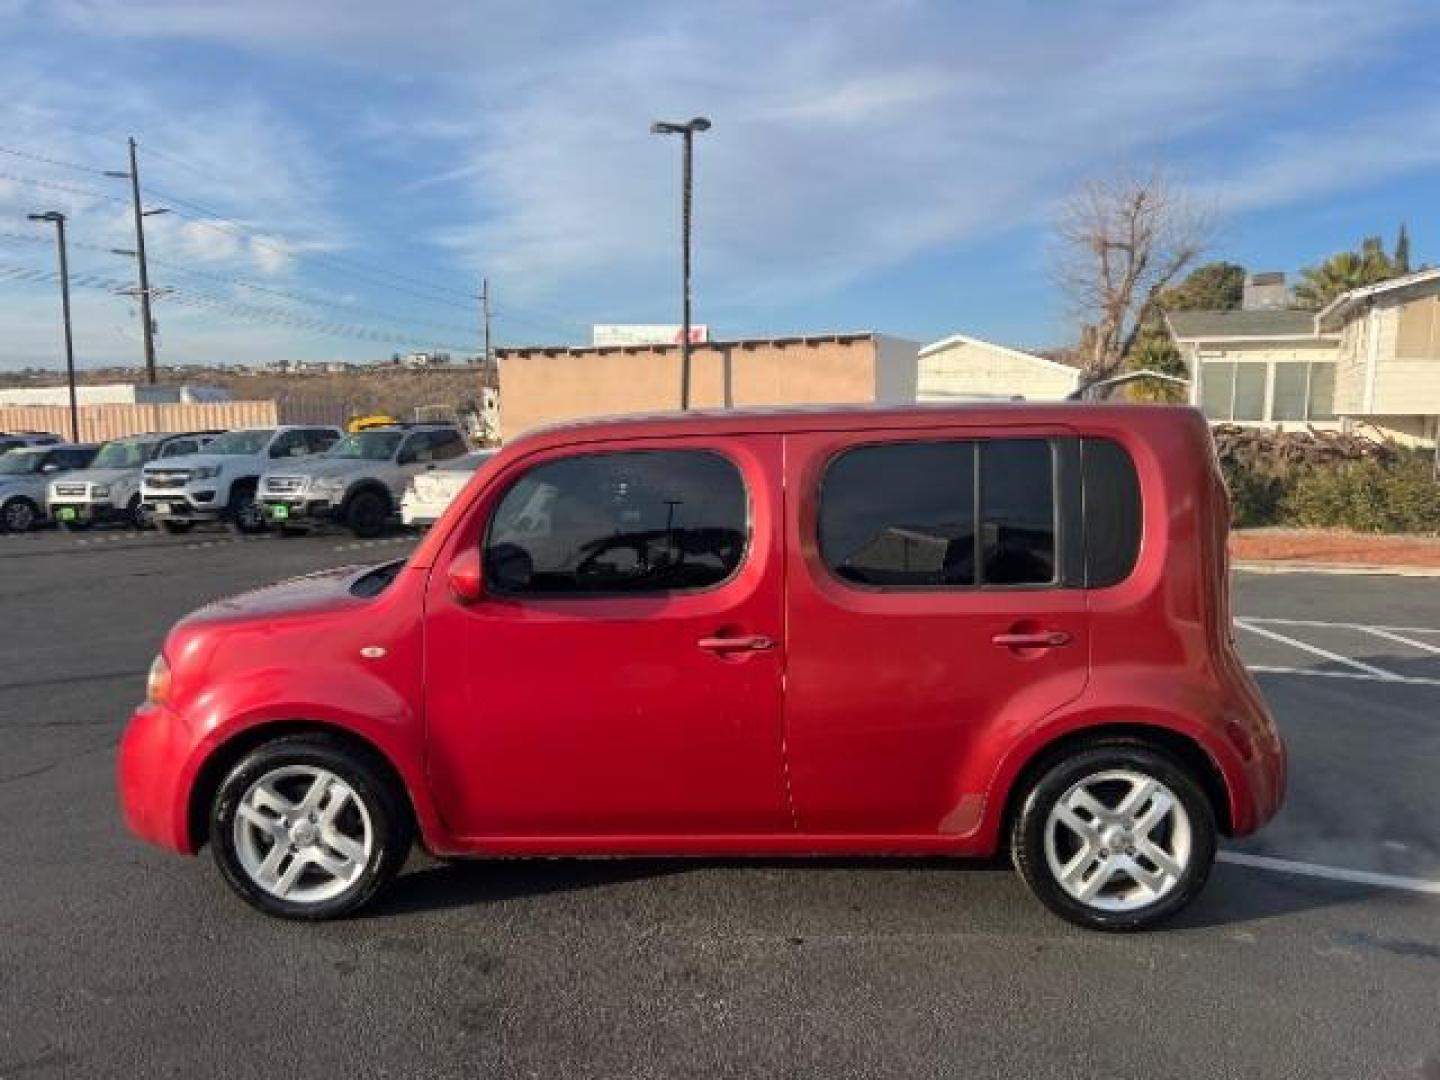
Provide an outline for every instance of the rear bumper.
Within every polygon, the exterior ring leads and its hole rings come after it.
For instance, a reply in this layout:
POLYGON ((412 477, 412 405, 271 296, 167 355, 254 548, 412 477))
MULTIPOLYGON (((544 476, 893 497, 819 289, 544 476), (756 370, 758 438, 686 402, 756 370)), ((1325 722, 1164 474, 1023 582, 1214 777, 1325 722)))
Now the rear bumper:
POLYGON ((185 724, 178 716, 162 706, 143 705, 134 712, 120 742, 117 763, 118 794, 125 822, 132 832, 149 843, 190 855, 196 848, 189 834, 188 811, 188 766, 191 744, 185 724))

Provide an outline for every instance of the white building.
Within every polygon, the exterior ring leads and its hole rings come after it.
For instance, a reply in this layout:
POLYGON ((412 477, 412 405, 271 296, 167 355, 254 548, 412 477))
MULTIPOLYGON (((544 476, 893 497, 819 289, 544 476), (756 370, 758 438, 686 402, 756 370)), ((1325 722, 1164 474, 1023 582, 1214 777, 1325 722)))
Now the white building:
POLYGON ((921 402, 939 402, 988 397, 1034 400, 1061 400, 1078 387, 1080 371, 1071 366, 964 334, 955 334, 920 349, 917 396, 921 402))

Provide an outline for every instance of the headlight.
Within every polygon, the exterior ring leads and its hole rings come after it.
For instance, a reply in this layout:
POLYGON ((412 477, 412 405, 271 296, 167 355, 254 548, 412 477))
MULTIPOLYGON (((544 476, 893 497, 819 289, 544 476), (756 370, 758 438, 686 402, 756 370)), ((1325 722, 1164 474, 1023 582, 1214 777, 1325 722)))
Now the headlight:
POLYGON ((161 704, 167 700, 169 695, 171 682, 171 671, 163 653, 157 655, 154 659, 147 674, 146 691, 146 700, 153 704, 161 704))
POLYGON ((94 498, 108 498, 111 493, 111 487, 108 485, 92 485, 90 489, 90 495, 94 498))
POLYGON ((343 492, 347 486, 347 481, 340 478, 322 478, 315 481, 313 486, 316 491, 331 493, 343 492))
POLYGON ((219 466, 211 465, 213 466, 201 466, 196 468, 192 474, 192 479, 199 480, 211 479, 219 476, 221 471, 219 466))

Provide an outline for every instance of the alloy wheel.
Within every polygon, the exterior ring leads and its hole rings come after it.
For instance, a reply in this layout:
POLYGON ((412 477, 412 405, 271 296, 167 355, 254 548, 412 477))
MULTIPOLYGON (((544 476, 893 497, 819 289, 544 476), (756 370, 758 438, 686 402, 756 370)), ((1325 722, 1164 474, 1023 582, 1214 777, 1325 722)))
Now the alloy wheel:
POLYGON ((257 887, 277 898, 296 904, 316 904, 335 898, 350 889, 366 871, 375 841, 375 831, 369 812, 354 788, 335 772, 313 765, 289 765, 270 770, 249 786, 237 806, 233 827, 234 848, 241 868, 257 887))
POLYGON ((1180 798, 1168 786, 1153 777, 1132 769, 1110 769, 1090 775, 1074 784, 1055 801, 1046 821, 1044 835, 1045 859, 1055 881, 1072 899, 1099 911, 1126 912, 1148 907, 1171 892, 1184 876, 1192 856, 1193 836, 1191 820, 1180 798))
POLYGON ((35 509, 29 502, 22 498, 13 500, 4 507, 3 516, 4 525, 7 530, 17 532, 25 532, 33 527, 36 517, 35 509))

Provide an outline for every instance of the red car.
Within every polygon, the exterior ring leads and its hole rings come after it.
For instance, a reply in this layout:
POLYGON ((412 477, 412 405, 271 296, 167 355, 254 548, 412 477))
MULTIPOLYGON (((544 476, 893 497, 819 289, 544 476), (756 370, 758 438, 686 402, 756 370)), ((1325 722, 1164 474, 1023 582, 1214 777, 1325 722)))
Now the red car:
POLYGON ((322 573, 215 603, 185 618, 168 636, 119 751, 119 787, 128 825, 143 838, 187 854, 209 842, 223 875, 243 898, 269 914, 308 919, 345 915, 365 903, 399 870, 415 837, 436 856, 927 854, 985 857, 1006 849, 1035 895, 1061 916, 1088 927, 1135 930, 1174 914, 1202 890, 1220 835, 1250 834, 1275 814, 1283 795, 1286 756, 1275 726, 1231 642, 1226 570, 1227 500, 1203 418, 1183 407, 1020 405, 695 414, 579 423, 526 435, 487 462, 407 562, 322 573))

